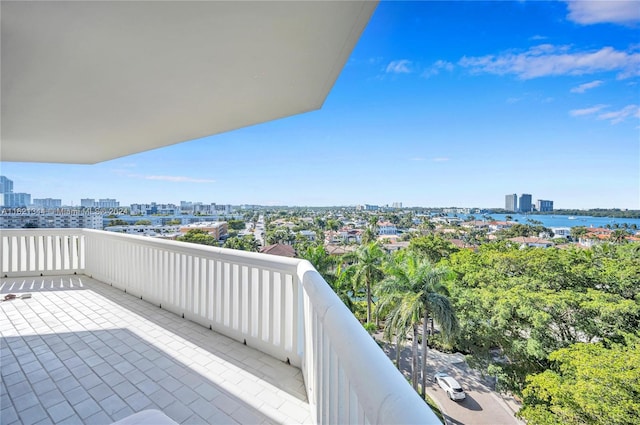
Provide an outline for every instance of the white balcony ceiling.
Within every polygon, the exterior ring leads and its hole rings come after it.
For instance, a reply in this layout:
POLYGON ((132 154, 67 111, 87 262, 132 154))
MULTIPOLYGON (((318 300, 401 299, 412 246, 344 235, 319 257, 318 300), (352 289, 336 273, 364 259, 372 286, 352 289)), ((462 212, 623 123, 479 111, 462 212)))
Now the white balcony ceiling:
POLYGON ((320 108, 374 11, 378 2, 306 1, 285 2, 157 1, 68 1, 2 1, 1 6, 1 129, 0 159, 6 161, 94 163, 219 133, 320 108))

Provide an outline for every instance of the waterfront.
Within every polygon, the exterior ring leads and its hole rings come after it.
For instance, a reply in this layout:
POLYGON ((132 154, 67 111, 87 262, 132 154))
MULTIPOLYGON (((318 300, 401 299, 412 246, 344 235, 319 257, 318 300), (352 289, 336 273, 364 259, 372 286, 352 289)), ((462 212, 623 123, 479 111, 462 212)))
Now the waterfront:
MULTIPOLYGON (((526 214, 528 215, 514 213, 509 215, 512 221, 516 221, 522 224, 531 224, 529 220, 540 221, 544 227, 572 227, 583 226, 591 228, 605 227, 609 225, 613 228, 616 223, 620 228, 626 223, 630 228, 634 223, 639 230, 640 228, 640 219, 628 218, 597 217, 585 216, 549 215, 526 214)), ((489 220, 506 221, 507 214, 491 214, 486 217, 480 214, 472 215, 478 220, 484 219, 489 220)), ((461 218, 465 219, 467 215, 460 215, 461 218)))

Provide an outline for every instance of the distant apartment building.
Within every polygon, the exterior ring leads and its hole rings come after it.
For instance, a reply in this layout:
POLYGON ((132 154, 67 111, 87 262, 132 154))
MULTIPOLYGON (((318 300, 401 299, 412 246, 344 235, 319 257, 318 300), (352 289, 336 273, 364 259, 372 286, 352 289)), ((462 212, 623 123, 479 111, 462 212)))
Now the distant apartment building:
POLYGON ((104 228, 104 230, 113 232, 130 234, 154 237, 167 237, 171 238, 180 233, 179 230, 180 226, 173 225, 169 226, 153 225, 130 225, 128 226, 108 226, 104 228))
POLYGON ((532 195, 530 194, 522 194, 519 198, 519 211, 522 212, 531 212, 532 210, 532 195))
POLYGON ((157 204, 153 202, 149 204, 130 204, 130 215, 176 215, 180 214, 180 208, 173 204, 157 204))
POLYGON ((392 204, 392 208, 394 208, 401 209, 403 206, 402 202, 393 202, 392 204))
POLYGON ((205 204, 201 202, 180 201, 180 209, 182 213, 193 214, 217 215, 218 214, 231 214, 233 210, 230 204, 223 205, 219 205, 215 203, 205 204))
POLYGON ((518 210, 518 199, 517 194, 509 194, 505 196, 505 210, 515 212, 519 211, 518 210))
POLYGON ((448 214, 469 214, 470 212, 470 208, 450 207, 452 208, 444 208, 443 207, 442 212, 448 214))
POLYGON ((3 207, 12 208, 23 208, 31 206, 31 195, 26 193, 13 193, 13 181, 4 176, 0 176, 0 203, 3 207))
POLYGON ((381 208, 377 205, 373 205, 365 204, 363 205, 357 205, 356 208, 357 211, 379 211, 380 209, 381 208))
POLYGON ((33 206, 33 207, 38 208, 48 209, 53 208, 58 208, 62 206, 62 200, 60 199, 44 198, 35 198, 32 200, 33 206))
POLYGON ((12 193, 13 191, 13 181, 4 176, 0 176, 0 193, 12 193))
POLYGON ((52 214, 38 212, 28 213, 24 214, 11 213, 7 214, 0 214, 0 228, 7 229, 32 228, 78 228, 103 229, 103 220, 101 215, 97 214, 82 214, 68 213, 52 214))
POLYGON ((553 211, 553 201, 549 200, 542 200, 538 199, 536 202, 536 207, 537 211, 542 212, 549 212, 553 211))
POLYGON ((4 207, 15 208, 23 208, 31 206, 31 194, 25 193, 16 193, 12 192, 10 193, 4 193, 3 196, 4 199, 3 204, 4 207))
POLYGON ((210 205, 212 205, 214 211, 220 214, 230 214, 234 211, 233 210, 232 206, 229 204, 224 204, 218 205, 214 203, 210 205))
POLYGON ((108 198, 96 200, 92 198, 85 198, 81 200, 81 207, 86 208, 118 208, 120 205, 116 199, 112 199, 108 198))
POLYGON ((199 229, 204 231, 218 240, 222 239, 228 235, 228 222, 215 221, 217 222, 202 222, 189 224, 189 225, 180 227, 180 233, 186 233, 190 230, 195 229, 199 229))

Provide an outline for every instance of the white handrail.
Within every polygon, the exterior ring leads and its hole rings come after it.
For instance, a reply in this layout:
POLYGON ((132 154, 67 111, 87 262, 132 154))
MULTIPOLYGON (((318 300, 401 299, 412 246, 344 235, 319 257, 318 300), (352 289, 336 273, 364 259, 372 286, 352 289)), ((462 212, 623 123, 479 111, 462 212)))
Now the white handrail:
POLYGON ((305 342, 302 368, 309 400, 315 415, 315 422, 321 424, 353 423, 388 424, 442 424, 438 418, 411 387, 371 337, 312 265, 303 260, 297 269, 304 289, 304 334, 305 342))

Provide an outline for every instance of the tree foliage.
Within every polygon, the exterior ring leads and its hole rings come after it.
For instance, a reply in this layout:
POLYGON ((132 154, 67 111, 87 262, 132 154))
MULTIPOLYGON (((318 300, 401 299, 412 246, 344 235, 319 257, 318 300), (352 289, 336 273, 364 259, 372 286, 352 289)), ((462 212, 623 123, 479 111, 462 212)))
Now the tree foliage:
POLYGON ((205 230, 199 229, 190 229, 186 234, 177 238, 178 242, 179 241, 194 243, 205 245, 216 246, 218 245, 218 241, 212 236, 208 234, 205 230))
POLYGON ((225 248, 254 252, 257 252, 259 249, 259 243, 253 235, 245 235, 241 237, 237 236, 228 238, 225 242, 223 246, 225 248))
POLYGON ((351 257, 355 260, 355 264, 350 267, 354 267, 353 276, 354 291, 362 291, 366 297, 367 309, 366 323, 371 323, 372 317, 372 297, 373 293, 372 289, 375 284, 384 278, 382 266, 385 258, 385 253, 377 242, 371 242, 365 245, 362 245, 355 251, 351 257))
POLYGON ((434 265, 444 258, 448 258, 452 254, 458 251, 458 248, 450 242, 437 235, 431 234, 427 234, 429 235, 412 238, 409 245, 409 249, 426 258, 434 265))
POLYGON ((385 336, 389 339, 392 334, 398 335, 398 342, 402 341, 403 337, 408 331, 412 331, 412 381, 414 388, 418 390, 418 381, 425 389, 426 381, 427 337, 428 339, 427 323, 431 319, 438 324, 442 333, 448 338, 452 338, 458 330, 458 321, 451 303, 448 297, 448 291, 442 281, 448 273, 447 269, 434 267, 430 262, 413 251, 400 251, 394 255, 392 259, 385 268, 387 278, 381 282, 376 291, 380 298, 380 307, 389 309, 385 325, 385 336), (422 351, 420 367, 418 365, 418 328, 422 325, 422 351))
POLYGON ((245 229, 246 225, 244 220, 234 219, 232 219, 227 221, 228 227, 230 229, 237 230, 241 230, 245 229))
POLYGON ((518 249, 501 242, 484 245, 476 252, 465 250, 452 255, 447 263, 457 275, 456 281, 450 285, 452 299, 459 315, 461 329, 456 345, 458 350, 471 354, 476 365, 485 367, 497 362, 505 375, 504 386, 514 392, 521 393, 527 375, 542 372, 550 366, 549 355, 553 352, 579 342, 596 342, 605 338, 614 341, 620 341, 625 333, 632 332, 640 326, 640 254, 630 245, 605 245, 588 250, 575 248, 566 250, 533 248, 518 249))
POLYGON ((616 343, 608 345, 603 343, 579 343, 556 351, 550 354, 551 368, 543 372, 529 377, 524 392, 524 406, 518 414, 532 425, 549 425, 561 423, 571 425, 593 424, 626 425, 637 424, 640 418, 640 339, 636 336, 628 336, 626 343, 616 343))

